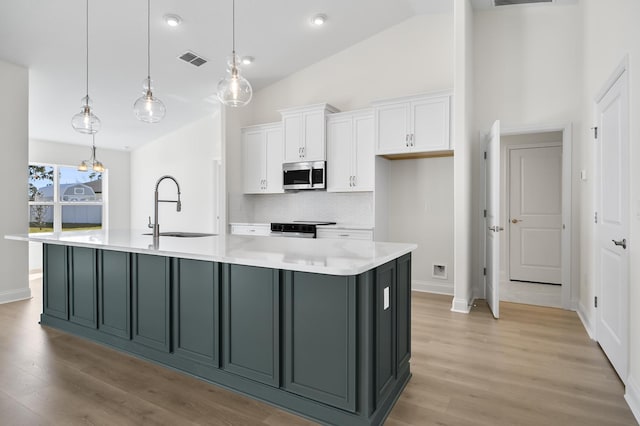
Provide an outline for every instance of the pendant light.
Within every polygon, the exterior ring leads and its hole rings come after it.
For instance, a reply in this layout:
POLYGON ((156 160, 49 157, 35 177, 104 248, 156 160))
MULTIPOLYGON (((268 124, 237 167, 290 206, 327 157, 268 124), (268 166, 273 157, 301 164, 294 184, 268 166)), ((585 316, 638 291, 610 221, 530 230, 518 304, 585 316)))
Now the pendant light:
POLYGON ((82 98, 81 111, 73 116, 71 122, 72 126, 77 132, 85 134, 94 134, 101 129, 101 120, 93 113, 92 106, 92 102, 89 96, 89 15, 89 1, 86 0, 86 96, 82 98))
POLYGON ((87 171, 90 169, 96 172, 100 172, 101 173, 105 171, 105 167, 101 162, 97 160, 96 156, 95 135, 96 134, 92 134, 92 147, 91 156, 89 160, 83 160, 77 168, 78 171, 87 171))
POLYGON ((222 104, 232 107, 241 107, 247 105, 250 101, 252 97, 252 88, 250 84, 245 78, 240 75, 240 71, 238 67, 240 60, 235 51, 235 0, 232 0, 232 54, 228 63, 227 76, 219 81, 217 88, 217 97, 222 104))
POLYGON ((152 90, 153 90, 151 77, 150 76, 150 0, 148 0, 147 33, 147 39, 148 43, 147 50, 148 55, 147 59, 148 65, 148 73, 147 77, 143 82, 143 96, 137 99, 134 104, 134 113, 139 120, 148 123, 155 123, 161 121, 165 115, 166 111, 165 106, 161 100, 153 96, 152 90))

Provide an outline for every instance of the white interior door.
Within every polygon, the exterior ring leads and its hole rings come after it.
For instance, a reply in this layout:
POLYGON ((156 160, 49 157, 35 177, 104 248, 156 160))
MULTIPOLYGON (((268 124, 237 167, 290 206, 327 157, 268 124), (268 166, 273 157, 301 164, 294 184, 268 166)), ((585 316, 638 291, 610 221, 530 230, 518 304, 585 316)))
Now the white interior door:
POLYGON ((596 206, 597 222, 595 226, 596 232, 596 293, 597 297, 596 318, 596 337, 621 379, 626 384, 628 357, 628 332, 629 256, 628 251, 629 207, 629 123, 627 74, 625 70, 597 104, 598 130, 596 157, 596 206))
POLYGON ((500 222, 500 120, 494 122, 489 134, 487 142, 485 171, 486 193, 486 237, 485 262, 486 268, 485 287, 486 299, 495 318, 499 318, 499 278, 500 238, 499 233, 502 229, 500 222))
POLYGON ((552 146, 512 149, 509 153, 509 228, 509 279, 513 280, 540 283, 561 284, 562 280, 561 258, 562 250, 562 146, 552 146))

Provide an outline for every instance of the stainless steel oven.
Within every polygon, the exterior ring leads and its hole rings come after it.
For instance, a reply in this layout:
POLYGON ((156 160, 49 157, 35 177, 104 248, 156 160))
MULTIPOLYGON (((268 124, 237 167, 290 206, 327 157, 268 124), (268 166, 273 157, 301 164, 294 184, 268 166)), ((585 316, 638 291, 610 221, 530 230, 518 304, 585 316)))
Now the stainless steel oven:
POLYGON ((334 225, 337 223, 324 221, 325 222, 313 221, 293 221, 295 222, 281 223, 271 223, 271 231, 270 236, 294 237, 299 238, 316 238, 318 225, 334 225))
POLYGON ((326 162, 322 161, 306 162, 287 163, 283 164, 283 189, 288 190, 326 189, 326 162))

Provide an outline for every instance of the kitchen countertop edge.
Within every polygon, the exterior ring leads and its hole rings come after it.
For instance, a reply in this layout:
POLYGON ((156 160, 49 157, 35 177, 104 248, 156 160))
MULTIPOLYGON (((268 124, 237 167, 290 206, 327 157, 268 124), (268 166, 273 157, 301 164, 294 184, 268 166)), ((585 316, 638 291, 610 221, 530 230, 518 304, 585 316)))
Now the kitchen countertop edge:
MULTIPOLYGON (((267 239, 257 236, 246 236, 224 235, 184 239, 161 237, 159 245, 166 244, 167 249, 150 247, 153 241, 150 236, 143 236, 138 231, 126 231, 131 238, 136 237, 133 243, 111 242, 104 242, 104 233, 100 231, 80 231, 75 232, 36 234, 5 235, 5 239, 12 240, 98 249, 190 259, 259 267, 344 276, 358 275, 409 253, 417 248, 417 244, 345 240, 309 239, 267 239), (314 250, 305 257, 304 249, 308 248, 309 241, 315 245, 314 250), (268 242, 269 250, 260 250, 268 242), (363 252, 371 253, 368 257, 363 252), (287 259, 288 255, 289 261, 274 258, 287 259), (325 254, 318 253, 326 250, 325 254)), ((115 235, 112 230, 107 236, 115 235)), ((119 232, 124 235, 125 230, 119 232)))

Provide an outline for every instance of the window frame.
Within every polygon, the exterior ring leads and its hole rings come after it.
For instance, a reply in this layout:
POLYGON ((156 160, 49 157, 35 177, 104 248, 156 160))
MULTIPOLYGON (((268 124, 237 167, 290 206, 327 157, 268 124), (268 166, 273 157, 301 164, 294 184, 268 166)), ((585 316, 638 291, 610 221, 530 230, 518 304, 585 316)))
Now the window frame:
POLYGON ((108 168, 102 173, 102 199, 94 201, 61 201, 60 186, 60 168, 70 168, 75 169, 78 167, 69 165, 35 162, 29 162, 27 166, 32 166, 53 167, 53 201, 28 201, 29 208, 27 214, 29 224, 31 221, 31 207, 38 205, 45 205, 53 207, 53 233, 70 232, 74 230, 62 230, 62 211, 64 206, 102 206, 102 221, 101 230, 107 231, 109 226, 108 209, 108 168))

